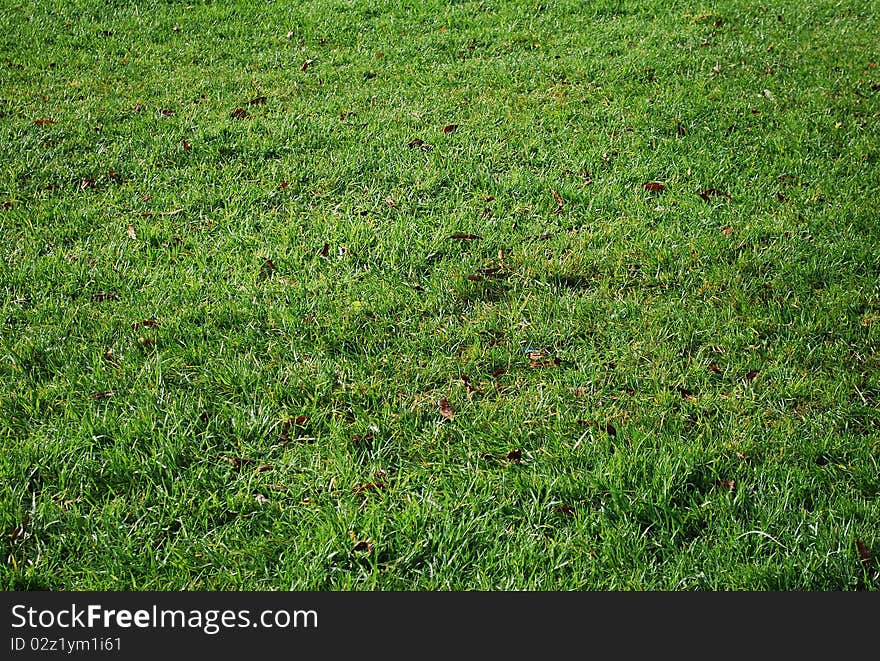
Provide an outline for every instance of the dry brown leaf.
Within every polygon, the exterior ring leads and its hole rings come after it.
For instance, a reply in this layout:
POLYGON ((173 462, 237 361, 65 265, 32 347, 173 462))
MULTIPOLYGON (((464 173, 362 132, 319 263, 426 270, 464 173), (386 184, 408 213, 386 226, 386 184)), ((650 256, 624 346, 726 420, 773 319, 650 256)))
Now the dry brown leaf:
POLYGON ((873 562, 872 555, 869 548, 863 541, 857 539, 855 540, 860 560, 865 569, 869 571, 872 569, 873 562))

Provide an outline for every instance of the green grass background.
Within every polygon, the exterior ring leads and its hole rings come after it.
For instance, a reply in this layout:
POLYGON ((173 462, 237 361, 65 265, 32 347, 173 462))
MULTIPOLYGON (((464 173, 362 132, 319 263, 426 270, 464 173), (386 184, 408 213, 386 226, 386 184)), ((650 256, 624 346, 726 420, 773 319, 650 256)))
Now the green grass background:
POLYGON ((0 0, 0 286, 0 529, 4 533, 0 585, 8 590, 877 590, 880 586, 880 352, 880 169, 880 4, 874 1, 746 2, 523 1, 65 2, 0 0))

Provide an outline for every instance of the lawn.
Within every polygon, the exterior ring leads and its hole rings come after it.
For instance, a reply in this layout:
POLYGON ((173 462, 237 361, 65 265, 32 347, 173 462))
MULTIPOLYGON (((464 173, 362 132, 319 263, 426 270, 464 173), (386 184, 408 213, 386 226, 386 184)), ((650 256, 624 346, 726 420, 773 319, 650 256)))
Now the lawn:
POLYGON ((788 2, 626 0, 190 2, 0 1, 0 448, 0 584, 4 590, 743 590, 880 591, 880 1, 788 2))

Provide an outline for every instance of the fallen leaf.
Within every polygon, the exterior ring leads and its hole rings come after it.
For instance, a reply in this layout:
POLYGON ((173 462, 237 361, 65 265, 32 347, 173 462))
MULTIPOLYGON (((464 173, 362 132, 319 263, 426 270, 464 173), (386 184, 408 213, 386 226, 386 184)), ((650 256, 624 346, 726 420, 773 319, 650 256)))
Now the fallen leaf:
POLYGON ((145 320, 133 322, 131 325, 131 329, 137 329, 143 327, 153 327, 158 326, 158 321, 155 319, 145 319, 145 320))
POLYGON ((723 197, 727 199, 731 199, 731 195, 728 193, 719 190, 715 188, 710 188, 704 190, 699 193, 699 195, 705 202, 710 202, 712 197, 723 197))
POLYGON ((408 143, 407 146, 409 149, 413 149, 418 148, 425 152, 430 151, 433 147, 419 138, 415 138, 408 143))
POLYGON ((461 382, 464 384, 468 393, 479 392, 481 389, 473 385, 467 375, 462 374, 460 377, 461 382))
POLYGON ((387 196, 384 200, 385 204, 390 207, 393 208, 397 208, 397 205, 391 196, 387 196))
POLYGON ((329 245, 328 243, 324 243, 322 247, 318 252, 317 255, 323 257, 328 257, 329 253, 329 245))
POLYGON ((575 509, 570 506, 565 505, 561 506, 554 507, 554 511, 558 513, 567 515, 572 517, 575 513, 575 509))
POLYGON ((680 394, 682 398, 689 399, 695 399, 693 391, 689 389, 682 386, 670 386, 670 390, 672 390, 680 394))
POLYGON ((353 547, 353 551, 358 552, 364 551, 368 552, 372 552, 373 548, 372 544, 368 541, 364 540, 356 541, 353 547))
POLYGON ((94 188, 97 186, 95 178, 83 178, 80 183, 80 189, 83 190, 94 188))
POLYGON ((716 374, 720 374, 722 371, 720 367, 717 364, 713 363, 706 368, 711 372, 712 372, 716 374))
POLYGON ((356 443, 362 443, 368 441, 374 440, 375 437, 373 433, 368 433, 361 435, 354 435, 351 440, 356 443))
POLYGON ((478 276, 475 278, 468 278, 471 279, 482 279, 482 277, 499 278, 504 278, 504 268, 499 265, 494 266, 489 266, 478 269, 477 273, 472 275, 478 276))
POLYGON ((14 204, 10 201, 8 200, 3 202, 2 207, 5 211, 6 210, 12 209, 13 205, 14 204))
POLYGON ((255 460, 245 457, 233 457, 221 456, 220 459, 228 463, 235 468, 239 468, 244 465, 253 463, 255 460))
POLYGON ((446 134, 454 132, 459 128, 459 125, 455 124, 449 124, 445 126, 444 126, 442 130, 444 134, 446 134))
POLYGON ((564 201, 560 194, 553 188, 551 186, 550 190, 556 202, 557 208, 554 212, 558 213, 562 211, 564 207, 564 201))
POLYGON ((377 481, 361 485, 353 489, 353 493, 359 493, 372 490, 377 490, 386 487, 386 483, 382 481, 377 481))
POLYGON ((249 117, 248 112, 243 108, 240 107, 231 112, 231 117, 235 119, 245 119, 249 117))
POLYGON ((175 110, 171 109, 160 109, 159 113, 163 116, 168 117, 172 116, 176 114, 175 110))
POLYGON ((275 468, 271 465, 265 464, 257 467, 256 470, 258 472, 267 472, 275 470, 273 469, 275 468))
POLYGON ((445 419, 450 420, 454 417, 454 411, 451 406, 447 398, 442 398, 439 402, 439 409, 441 414, 445 419))
POLYGON ((606 433, 610 436, 616 436, 617 432, 617 431, 614 425, 610 423, 608 423, 605 427, 605 429, 606 433))
POLYGON ((114 366, 119 366, 112 348, 106 350, 103 354, 103 358, 109 363, 114 366))
POLYGON ((680 121, 677 125, 676 131, 678 136, 682 137, 686 136, 688 132, 686 126, 682 123, 680 121))
POLYGON ((858 552, 860 560, 866 570, 871 571, 873 563, 872 555, 869 548, 863 541, 856 539, 855 542, 858 552))
POLYGON ((661 182, 656 181, 652 181, 644 184, 644 190, 651 192, 663 192, 665 189, 665 185, 661 182))
POLYGON ((733 232, 733 228, 729 225, 725 225, 725 226, 720 229, 722 230, 720 230, 725 237, 729 237, 732 233, 733 232))
POLYGON ((308 416, 301 415, 294 418, 286 420, 282 423, 281 430, 278 439, 279 442, 286 443, 290 441, 290 432, 292 427, 303 427, 309 420, 308 416))
POLYGON ((285 189, 283 188, 288 188, 289 184, 287 181, 283 181, 279 183, 279 188, 285 189))
POLYGON ((191 150, 191 147, 190 143, 185 140, 183 141, 182 142, 182 148, 187 151, 191 150))
POLYGON ((103 391, 92 394, 92 399, 97 400, 108 399, 114 395, 114 391, 110 390, 106 391, 103 391))
POLYGON ((258 504, 263 505, 268 504, 271 500, 262 494, 258 493, 253 496, 254 497, 258 504))
POLYGON ((50 125, 55 123, 55 121, 50 119, 38 119, 34 121, 35 126, 36 125, 50 125))
POLYGON ((759 370, 752 370, 747 373, 745 377, 747 381, 751 382, 752 381, 759 375, 759 370))
POLYGON ((261 266, 261 274, 263 277, 267 277, 278 270, 271 258, 265 258, 261 266))
POLYGON ((143 106, 142 104, 138 102, 131 108, 131 112, 137 114, 135 113, 139 113, 143 110, 143 106))
POLYGON ((729 491, 732 492, 735 490, 736 482, 733 480, 719 479, 718 483, 729 491))
POLYGON ((259 96, 250 100, 246 105, 251 106, 264 105, 267 101, 267 97, 263 96, 259 96))
POLYGON ((91 300, 96 302, 107 301, 115 301, 119 299, 119 297, 116 293, 112 292, 97 292, 91 296, 91 300))
POLYGON ((155 340, 143 337, 138 337, 137 342, 147 349, 155 345, 155 340))
POLYGON ((312 65, 314 61, 313 59, 309 59, 305 60, 301 67, 301 71, 305 72, 312 65))
POLYGON ((10 541, 13 542, 25 536, 26 530, 23 523, 15 528, 9 536, 10 541))
POLYGON ((505 455, 494 455, 490 453, 484 453, 482 456, 483 459, 502 462, 508 462, 516 464, 521 464, 522 451, 518 449, 509 452, 505 455))
POLYGON ((288 32, 286 36, 287 39, 291 39, 295 36, 295 32, 292 30, 288 32))
POLYGON ((536 349, 527 349, 527 355, 529 359, 529 367, 533 368, 559 366, 562 360, 555 356, 550 356, 544 352, 536 349))
POLYGON ((748 457, 744 454, 740 452, 735 452, 735 456, 742 461, 748 461, 748 457))
POLYGON ((475 234, 471 234, 457 233, 449 236, 448 239, 453 240, 478 240, 483 238, 475 234))
POLYGON ((777 200, 781 203, 783 203, 788 202, 788 198, 783 192, 779 191, 777 191, 776 196, 777 200))
POLYGON ((127 227, 127 234, 130 239, 134 240, 138 239, 134 228, 130 223, 127 227))

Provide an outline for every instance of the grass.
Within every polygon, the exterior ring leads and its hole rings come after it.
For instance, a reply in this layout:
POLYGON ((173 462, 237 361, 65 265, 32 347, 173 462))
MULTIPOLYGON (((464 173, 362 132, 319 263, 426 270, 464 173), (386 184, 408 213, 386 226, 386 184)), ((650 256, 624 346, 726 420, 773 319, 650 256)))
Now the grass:
POLYGON ((5 590, 878 590, 880 586, 880 336, 880 128, 880 5, 876 2, 658 2, 304 0, 300 2, 2 2, 0 17, 0 225, 2 229, 0 375, 1 584, 5 590))

